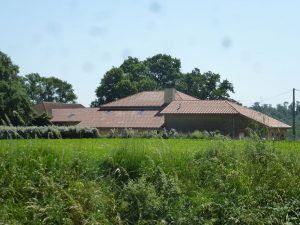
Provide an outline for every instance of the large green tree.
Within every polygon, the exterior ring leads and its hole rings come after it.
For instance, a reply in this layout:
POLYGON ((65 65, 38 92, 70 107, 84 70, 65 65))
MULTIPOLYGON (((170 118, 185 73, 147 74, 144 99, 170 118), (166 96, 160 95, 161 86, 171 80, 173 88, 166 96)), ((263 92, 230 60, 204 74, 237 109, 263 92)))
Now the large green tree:
POLYGON ((117 89, 117 85, 121 82, 124 76, 123 71, 121 68, 113 68, 107 72, 104 76, 101 81, 101 85, 96 89, 96 94, 98 98, 97 101, 96 100, 94 104, 96 107, 97 103, 101 104, 112 101, 119 98, 120 94, 117 89))
POLYGON ((30 123, 32 113, 31 104, 27 95, 24 89, 21 84, 18 74, 19 70, 17 65, 13 64, 10 58, 4 53, 0 51, 0 124, 5 125, 5 124, 10 125, 24 125, 24 123, 30 123))
POLYGON ((181 91, 191 95, 200 99, 229 99, 234 90, 233 85, 227 80, 221 80, 221 75, 210 72, 208 72, 201 74, 199 69, 195 69, 190 73, 181 73, 181 63, 179 59, 171 57, 170 55, 159 54, 142 61, 136 58, 129 57, 118 67, 114 67, 106 72, 96 90, 97 99, 90 105, 95 107, 105 103, 143 91, 160 90, 167 87, 174 87, 181 91))
POLYGON ((230 92, 234 93, 234 89, 232 83, 225 79, 226 80, 221 81, 221 75, 217 74, 210 71, 202 74, 198 68, 195 68, 191 73, 183 74, 180 77, 176 86, 178 90, 195 97, 201 99, 209 99, 213 100, 228 99, 230 98, 230 92))
POLYGON ((72 85, 65 81, 63 81, 55 77, 43 77, 36 73, 31 73, 22 78, 23 85, 28 95, 33 103, 39 103, 43 101, 52 102, 74 103, 76 101, 77 97, 74 92, 72 85))
POLYGON ((17 76, 19 72, 19 68, 17 65, 13 64, 9 56, 8 56, 4 53, 0 51, 0 80, 8 81, 12 81, 17 79, 17 76))
POLYGON ((181 66, 181 62, 179 59, 173 58, 169 55, 158 54, 145 60, 146 65, 149 70, 150 78, 151 78, 157 82, 158 86, 163 87, 175 87, 176 80, 180 77, 181 71, 180 72, 181 66))

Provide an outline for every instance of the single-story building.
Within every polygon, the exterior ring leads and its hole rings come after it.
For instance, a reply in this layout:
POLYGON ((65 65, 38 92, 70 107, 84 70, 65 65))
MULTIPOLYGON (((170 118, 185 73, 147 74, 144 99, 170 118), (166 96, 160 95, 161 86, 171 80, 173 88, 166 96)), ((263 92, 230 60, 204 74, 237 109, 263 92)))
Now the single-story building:
POLYGON ((217 130, 224 134, 234 137, 244 137, 246 128, 254 124, 267 129, 269 135, 284 136, 287 130, 290 126, 266 115, 261 113, 226 100, 200 100, 171 88, 160 91, 147 91, 138 93, 100 106, 100 108, 79 108, 57 109, 52 109, 52 122, 57 125, 75 125, 83 127, 95 127, 102 131, 106 131, 114 128, 119 129, 129 128, 136 129, 154 129, 158 130, 164 128, 169 129, 173 128, 182 132, 192 132, 196 130, 200 130, 213 131, 217 130))

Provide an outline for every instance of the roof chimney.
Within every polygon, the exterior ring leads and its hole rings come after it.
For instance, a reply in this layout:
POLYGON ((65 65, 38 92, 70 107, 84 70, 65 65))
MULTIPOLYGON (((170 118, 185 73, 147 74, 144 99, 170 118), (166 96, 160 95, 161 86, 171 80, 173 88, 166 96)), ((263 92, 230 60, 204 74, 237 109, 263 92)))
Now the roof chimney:
POLYGON ((168 104, 175 100, 175 92, 176 92, 175 88, 165 88, 164 91, 164 104, 168 104))

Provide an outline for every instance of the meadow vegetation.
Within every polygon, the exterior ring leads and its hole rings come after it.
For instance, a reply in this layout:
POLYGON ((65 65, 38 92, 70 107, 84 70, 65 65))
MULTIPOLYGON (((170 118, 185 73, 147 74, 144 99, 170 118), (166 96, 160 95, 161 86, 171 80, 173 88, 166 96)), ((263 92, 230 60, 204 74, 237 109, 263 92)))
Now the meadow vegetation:
POLYGON ((115 139, 27 140, 0 140, 0 224, 145 224, 300 224, 300 142, 285 142, 217 140, 171 139, 122 139, 115 139))

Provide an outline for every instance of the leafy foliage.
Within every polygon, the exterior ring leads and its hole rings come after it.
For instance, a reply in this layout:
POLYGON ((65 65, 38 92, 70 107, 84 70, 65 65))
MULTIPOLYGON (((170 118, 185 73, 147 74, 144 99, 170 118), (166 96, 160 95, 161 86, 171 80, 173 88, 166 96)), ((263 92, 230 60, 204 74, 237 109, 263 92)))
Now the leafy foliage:
POLYGON ((145 65, 149 68, 149 72, 150 78, 151 78, 157 82, 158 86, 163 87, 174 87, 176 83, 176 80, 179 78, 180 74, 181 63, 179 59, 173 58, 171 56, 162 54, 158 54, 145 60, 145 65))
POLYGON ((201 99, 209 99, 213 100, 224 99, 229 99, 230 97, 229 92, 234 93, 234 89, 232 84, 227 80, 221 82, 219 74, 212 73, 211 71, 201 74, 199 69, 195 68, 191 73, 183 74, 179 80, 179 84, 177 86, 178 90, 195 97, 201 99))
POLYGON ((234 93, 233 85, 227 80, 221 81, 220 75, 209 71, 209 72, 201 74, 199 69, 195 69, 190 73, 182 73, 180 60, 164 54, 159 54, 141 61, 136 58, 130 57, 124 61, 120 67, 114 67, 105 74, 96 90, 97 99, 90 105, 93 107, 143 91, 147 91, 160 90, 167 87, 174 87, 183 92, 201 99, 229 99, 230 93, 234 93))
POLYGON ((21 85, 18 80, 12 81, 14 80, 8 81, 0 80, 0 119, 8 124, 11 123, 7 120, 9 119, 13 125, 24 125, 24 123, 28 124, 31 120, 32 112, 31 105, 29 99, 21 85))
POLYGON ((20 126, 25 126, 25 122, 24 121, 17 111, 13 111, 13 119, 12 117, 13 121, 13 123, 16 127, 17 125, 20 126))
POLYGON ((8 56, 4 53, 0 51, 0 124, 5 125, 5 124, 10 125, 23 125, 30 122, 32 113, 31 105, 28 97, 20 82, 18 75, 19 70, 18 66, 14 64, 8 56))
POLYGON ((22 78, 22 82, 25 89, 31 101, 36 104, 44 101, 49 102, 53 102, 74 103, 77 98, 74 92, 72 85, 65 81, 63 81, 55 77, 43 77, 36 73, 31 73, 22 78))
POLYGON ((0 51, 0 80, 3 81, 9 81, 16 80, 19 72, 19 68, 17 65, 13 64, 10 58, 4 53, 0 51))
POLYGON ((46 118, 41 115, 33 119, 33 111, 31 107, 31 103, 38 103, 42 101, 52 101, 68 103, 73 103, 77 98, 71 84, 54 77, 41 77, 38 73, 29 74, 24 77, 18 77, 19 67, 15 65, 7 55, 0 51, 0 125, 21 126, 32 124, 43 125, 49 125, 50 123, 45 120, 46 118))
POLYGON ((43 113, 39 115, 35 115, 32 120, 32 125, 35 126, 49 126, 53 125, 51 121, 49 120, 51 119, 49 115, 47 113, 43 113))

